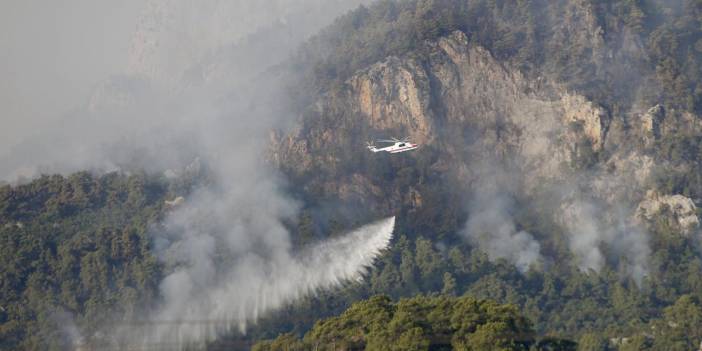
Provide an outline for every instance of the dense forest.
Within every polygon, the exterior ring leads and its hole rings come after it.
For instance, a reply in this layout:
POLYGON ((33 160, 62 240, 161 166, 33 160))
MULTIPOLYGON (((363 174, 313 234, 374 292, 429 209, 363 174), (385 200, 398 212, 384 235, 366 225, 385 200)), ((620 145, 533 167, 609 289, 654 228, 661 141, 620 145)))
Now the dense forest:
MULTIPOLYGON (((600 272, 585 272, 566 262, 571 255, 557 237, 564 230, 555 223, 546 204, 517 198, 531 205, 519 207, 511 214, 517 227, 551 240, 552 256, 563 259, 542 268, 522 272, 505 260, 489 260, 487 255, 457 235, 466 221, 463 200, 432 165, 440 150, 427 146, 415 157, 353 156, 341 169, 363 170, 389 193, 406 193, 411 186, 423 194, 421 208, 400 207, 393 243, 362 282, 307 297, 261 319, 243 335, 233 333, 230 340, 242 340, 256 350, 369 349, 426 350, 536 349, 553 350, 695 350, 702 341, 702 262, 698 232, 681 236, 666 213, 649 221, 651 244, 650 274, 640 284, 619 274, 615 267, 604 267, 600 272)), ((342 16, 299 49, 291 60, 292 68, 304 74, 292 92, 302 111, 318 98, 336 90, 354 73, 389 56, 426 55, 424 42, 460 30, 472 43, 487 48, 496 59, 519 68, 531 80, 544 76, 594 100, 615 116, 637 105, 663 105, 672 113, 702 114, 702 2, 694 0, 549 1, 543 0, 382 0, 342 16), (602 40, 566 30, 574 19, 562 16, 568 8, 594 8, 592 22, 603 31, 602 40)), ((83 172, 68 176, 46 175, 25 184, 0 186, 0 349, 17 350, 65 349, 72 342, 65 331, 68 321, 85 331, 109 318, 124 319, 158 300, 158 285, 166 268, 154 255, 151 233, 172 207, 167 202, 207 182, 205 178, 172 178, 144 173, 95 175, 83 172)), ((679 194, 702 200, 702 134, 681 128, 672 131, 645 148, 663 165, 654 178, 655 189, 666 194, 679 194)), ((354 203, 325 207, 330 201, 308 179, 290 177, 291 186, 304 204, 296 222, 288 225, 297 248, 342 232, 373 217, 354 203)), ((598 153, 579 160, 583 168, 597 167, 598 153)), ((335 173, 317 172, 319 177, 335 178, 335 173)), ((213 350, 229 341, 221 340, 210 345, 213 350)))
POLYGON ((0 190, 0 349, 64 349, 70 346, 70 335, 64 334, 66 323, 76 323, 82 327, 94 326, 117 316, 127 316, 150 305, 157 296, 157 286, 161 276, 161 265, 152 253, 149 230, 169 208, 163 203, 173 191, 183 193, 188 187, 179 182, 167 182, 162 178, 138 174, 128 175, 112 173, 97 177, 84 172, 65 177, 57 175, 41 177, 27 184, 13 187, 5 185, 0 190))
POLYGON ((386 296, 376 296, 366 300, 357 302, 339 316, 319 321, 301 340, 290 334, 284 334, 271 341, 261 342, 253 346, 252 350, 263 351, 304 350, 308 349, 329 350, 423 350, 427 349, 484 350, 490 349, 511 350, 527 350, 531 348, 538 350, 558 349, 563 350, 575 350, 575 343, 571 341, 553 339, 535 340, 533 331, 527 318, 519 314, 514 306, 501 305, 485 300, 480 301, 467 296, 459 298, 443 296, 439 297, 413 297, 394 303, 386 296))
MULTIPOLYGON (((670 215, 663 214, 647 223, 651 236, 651 274, 640 284, 623 278, 615 267, 607 267, 597 273, 579 270, 570 263, 572 256, 558 236, 564 230, 549 214, 552 210, 547 203, 513 193, 516 202, 529 206, 518 206, 510 213, 519 228, 552 241, 549 251, 559 260, 546 269, 522 273, 506 261, 491 262, 486 254, 457 237, 466 218, 462 196, 454 191, 448 176, 434 169, 442 149, 428 145, 410 159, 346 154, 343 148, 334 151, 344 161, 341 169, 318 174, 306 173, 301 177, 331 180, 360 168, 388 194, 406 194, 414 190, 422 194, 420 209, 405 203, 397 210, 401 213, 393 246, 371 274, 369 286, 351 290, 349 300, 384 292, 396 298, 424 293, 464 294, 516 304, 533 323, 537 333, 560 335, 580 342, 583 349, 694 349, 701 341, 694 331, 700 328, 698 313, 702 285, 699 234, 681 235, 670 215)), ((345 15, 301 48, 294 60, 299 70, 306 72, 302 101, 330 91, 334 99, 344 95, 344 82, 358 71, 389 56, 410 57, 426 65, 432 52, 424 43, 458 30, 466 34, 470 44, 485 47, 497 59, 523 72, 530 79, 547 78, 584 95, 604 108, 614 118, 632 118, 631 109, 661 105, 672 115, 700 114, 700 79, 702 3, 695 1, 473 1, 429 0, 425 1, 380 1, 345 15)), ((634 144, 621 146, 644 149, 660 166, 651 179, 651 187, 664 194, 681 194, 697 201, 702 197, 699 130, 672 122, 664 135, 648 145, 634 144)), ((583 172, 603 166, 598 162, 607 156, 605 152, 582 154, 572 165, 583 172)), ((306 185, 311 204, 334 200, 318 198, 324 191, 314 181, 296 179, 306 185)), ((334 125, 333 118, 315 117, 313 111, 306 126, 314 129, 319 122, 334 125)), ((346 210, 354 215, 340 214, 335 223, 359 217, 359 210, 346 210)), ((295 325, 288 328, 301 335, 305 329, 295 325)), ((354 118, 340 111, 340 118, 354 118)))
MULTIPOLYGON (((258 345, 263 350, 292 345, 305 349, 312 343, 334 338, 341 342, 371 343, 374 337, 395 338, 425 347, 433 332, 454 342, 450 335, 466 342, 492 342, 457 332, 437 329, 446 322, 433 322, 433 318, 446 318, 460 306, 475 308, 488 315, 477 319, 509 326, 509 335, 528 335, 527 344, 510 342, 518 339, 502 339, 510 349, 520 349, 535 342, 537 334, 565 336, 578 340, 584 349, 601 350, 627 339, 621 349, 691 349, 700 338, 702 277, 698 252, 688 243, 673 235, 662 237, 656 254, 661 278, 654 277, 644 288, 620 280, 614 271, 606 271, 596 275, 572 271, 531 271, 525 275, 506 262, 491 263, 484 254, 459 243, 444 252, 437 249, 430 239, 419 236, 413 239, 400 235, 365 283, 353 284, 344 289, 313 296, 262 319, 245 338, 271 338, 280 333, 285 334, 275 341, 258 345), (404 328, 409 324, 432 329, 388 331, 369 329, 368 340, 345 336, 343 327, 356 325, 345 319, 366 322, 365 313, 381 313, 372 309, 375 304, 394 312, 384 316, 394 322, 380 324, 404 328), (443 297, 419 297, 394 304, 386 297, 377 297, 355 305, 341 316, 320 322, 310 331, 306 331, 318 318, 338 313, 355 301, 380 293, 388 293, 395 297, 415 295, 430 291, 443 297), (512 307, 504 307, 488 301, 478 302, 475 297, 513 303, 512 307), (291 333, 306 333, 304 340, 299 342, 291 333), (422 317, 404 309, 416 309, 426 314, 422 317)), ((70 341, 59 326, 69 320, 86 329, 113 316, 127 316, 135 310, 148 306, 155 298, 163 266, 150 252, 149 225, 158 221, 168 208, 163 201, 188 189, 181 183, 142 174, 130 175, 109 174, 99 177, 80 172, 69 177, 45 176, 25 185, 0 188, 2 219, 2 311, 2 349, 64 349, 70 341)), ((291 228, 297 237, 309 235, 310 223, 304 213, 296 228, 291 228)), ((565 343, 564 350, 573 347, 565 343)))

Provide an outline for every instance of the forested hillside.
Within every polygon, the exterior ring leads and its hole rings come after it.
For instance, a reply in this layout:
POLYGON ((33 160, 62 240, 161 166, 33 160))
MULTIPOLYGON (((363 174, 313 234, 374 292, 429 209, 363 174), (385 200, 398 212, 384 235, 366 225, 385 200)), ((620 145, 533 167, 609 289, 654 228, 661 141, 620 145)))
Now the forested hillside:
POLYGON ((57 176, 44 176, 25 185, 0 187, 0 349, 63 349, 70 346, 72 333, 77 331, 75 323, 82 328, 89 328, 119 316, 127 316, 150 305, 157 297, 157 285, 161 275, 161 266, 152 253, 149 228, 158 222, 165 210, 164 201, 172 191, 183 190, 160 179, 141 174, 127 175, 113 173, 95 177, 87 173, 78 173, 67 177, 57 176))
POLYGON ((514 306, 500 305, 490 301, 480 301, 470 297, 426 297, 420 296, 401 300, 395 304, 386 296, 376 296, 366 300, 357 302, 339 316, 319 321, 301 340, 290 334, 284 334, 271 341, 261 342, 253 346, 252 350, 263 351, 306 350, 312 349, 321 350, 422 350, 426 349, 485 350, 491 349, 510 350, 548 350, 552 349, 567 350, 574 350, 576 344, 572 341, 552 339, 536 340, 529 321, 518 313, 514 306))
MULTIPOLYGON (((108 318, 121 318, 152 303, 163 265, 150 253, 149 224, 156 223, 167 207, 163 202, 173 193, 183 193, 184 189, 155 176, 110 174, 97 178, 81 172, 66 178, 58 176, 44 177, 26 185, 2 188, 2 349, 61 349, 69 344, 68 322, 87 328, 108 318)), ((303 332, 320 316, 336 313, 355 300, 376 293, 390 293, 395 296, 412 296, 421 292, 441 292, 444 298, 417 298, 394 305, 385 298, 376 298, 357 305, 342 316, 366 322, 364 308, 379 302, 391 309, 417 308, 430 316, 428 320, 407 320, 427 328, 434 328, 433 318, 445 318, 450 312, 430 314, 423 305, 455 311, 453 304, 463 304, 501 311, 520 322, 512 332, 526 333, 532 341, 542 333, 577 337, 585 344, 608 345, 608 335, 634 335, 637 343, 660 349, 689 349, 700 336, 698 327, 701 320, 699 260, 694 252, 678 257, 671 256, 686 251, 685 244, 669 237, 658 258, 668 266, 682 268, 683 272, 668 271, 668 284, 639 289, 634 284, 621 283, 614 272, 592 276, 581 273, 560 271, 520 273, 507 263, 490 263, 485 255, 459 243, 447 251, 438 250, 427 237, 410 240, 401 234, 390 251, 364 284, 306 299, 261 321, 251 332, 249 336, 273 337, 279 332, 294 331, 303 332), (513 308, 500 307, 490 302, 476 302, 470 295, 523 305, 521 318, 513 308), (663 299, 676 300, 658 314, 655 307, 663 299), (463 298, 456 300, 447 297, 464 294, 463 298), (693 295, 676 296, 690 290, 693 295), (537 323, 537 333, 530 325, 537 323)), ((283 336, 271 345, 309 345, 326 337, 322 329, 338 333, 338 342, 344 342, 344 329, 332 327, 334 323, 347 324, 338 318, 318 323, 301 344, 291 336, 283 336)), ((309 219, 302 219, 296 231, 297 238, 310 228, 309 219)), ((406 339, 424 346, 425 339, 406 339)), ((429 335, 439 329, 427 329, 420 335, 429 335)))
POLYGON ((323 89, 333 82, 343 81, 358 70, 392 55, 401 55, 421 47, 424 40, 437 38, 457 30, 465 32, 471 42, 488 48, 496 58, 513 64, 534 77, 549 76, 591 97, 613 109, 627 107, 641 98, 654 103, 666 98, 673 106, 700 112, 699 64, 702 47, 699 26, 702 8, 695 0, 673 1, 639 0, 625 1, 511 1, 489 0, 462 1, 444 0, 413 0, 407 1, 383 0, 343 16, 304 46, 298 59, 299 66, 310 67, 314 83, 310 90, 323 89), (639 92, 641 84, 647 85, 648 91, 639 92))
MULTIPOLYGON (((393 349, 402 350, 484 349, 605 350, 695 350, 702 341, 702 239, 699 220, 702 191, 702 2, 695 0, 556 0, 381 0, 344 15, 308 41, 285 63, 272 70, 301 72, 288 91, 296 109, 295 127, 274 132, 267 157, 288 182, 284 187, 299 203, 299 211, 284 223, 295 253, 381 216, 397 216, 392 243, 362 280, 331 291, 317 291, 273 312, 209 345, 214 350, 256 343, 255 350, 393 349), (371 154, 364 147, 367 140, 408 135, 422 148, 399 155, 371 154)), ((75 344, 79 329, 86 335, 114 320, 127 320, 160 302, 158 285, 171 267, 156 257, 155 235, 167 214, 188 198, 192 188, 210 186, 205 171, 202 176, 182 177, 137 173, 46 175, 25 184, 0 186, 0 349, 21 350, 63 349, 75 344)))
POLYGON ((671 317, 685 310, 698 312, 702 292, 698 206, 702 193, 700 170, 699 74, 702 9, 696 1, 381 1, 340 18, 302 48, 295 62, 307 72, 308 94, 311 102, 298 129, 281 137, 273 158, 309 195, 311 218, 319 205, 341 202, 354 210, 341 206, 336 223, 374 211, 399 213, 396 242, 371 275, 368 293, 388 293, 396 297, 432 292, 477 296, 517 304, 540 333, 553 333, 602 348, 688 349, 697 347, 699 336, 683 336, 700 326, 696 317, 671 317), (378 155, 356 152, 367 140, 390 135, 408 135, 423 146, 412 155, 378 155), (685 332, 672 318, 691 320, 685 332))

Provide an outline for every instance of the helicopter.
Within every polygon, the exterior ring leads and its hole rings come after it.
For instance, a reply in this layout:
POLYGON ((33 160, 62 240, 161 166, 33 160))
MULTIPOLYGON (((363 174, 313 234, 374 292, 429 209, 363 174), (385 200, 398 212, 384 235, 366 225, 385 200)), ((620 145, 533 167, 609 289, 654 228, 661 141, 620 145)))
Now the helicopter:
POLYGON ((388 146, 380 148, 376 147, 373 142, 367 142, 367 148, 371 151, 375 153, 380 152, 399 153, 416 149, 420 146, 410 142, 407 137, 402 139, 392 138, 388 140, 377 140, 377 142, 384 143, 392 143, 393 145, 388 146))

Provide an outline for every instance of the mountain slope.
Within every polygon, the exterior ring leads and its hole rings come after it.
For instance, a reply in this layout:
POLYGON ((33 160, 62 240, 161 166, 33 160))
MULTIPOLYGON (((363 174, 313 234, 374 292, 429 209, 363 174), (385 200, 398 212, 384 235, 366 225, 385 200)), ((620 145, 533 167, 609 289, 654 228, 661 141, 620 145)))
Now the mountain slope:
POLYGON ((161 266, 151 250, 148 228, 160 219, 168 208, 163 202, 178 186, 174 184, 171 188, 156 178, 138 174, 132 176, 109 174, 97 178, 85 173, 77 173, 66 178, 59 176, 44 176, 28 184, 15 187, 6 186, 0 187, 0 269, 0 349, 67 349, 80 339, 79 324, 82 332, 89 332, 99 324, 117 315, 130 316, 153 303, 157 297, 157 285, 161 275, 161 266))
POLYGON ((477 349, 525 350, 533 348, 539 350, 557 349, 562 350, 574 350, 575 343, 564 340, 544 340, 536 342, 528 321, 517 313, 513 306, 499 305, 490 301, 479 301, 469 297, 454 298, 450 297, 426 297, 420 296, 393 303, 385 296, 376 296, 355 303, 341 315, 320 321, 306 334, 303 340, 297 340, 290 334, 283 335, 272 341, 255 344, 252 350, 267 351, 294 349, 302 349, 385 350, 456 349, 477 349))
MULTIPOLYGON (((303 335, 313 327, 314 321, 338 314, 355 301, 380 293, 397 298, 421 294, 466 295, 514 304, 533 324, 532 340, 539 335, 557 335, 597 348, 690 349, 700 343, 702 284, 698 207, 702 192, 700 101, 701 11, 696 1, 599 1, 591 0, 531 1, 385 0, 349 13, 305 43, 290 61, 265 72, 266 78, 290 75, 291 99, 301 119, 289 121, 295 128, 272 133, 268 159, 288 177, 284 187, 302 205, 299 216, 287 212, 279 232, 290 230, 292 252, 302 252, 315 243, 371 219, 395 214, 398 223, 390 247, 364 281, 302 299, 264 317, 243 336, 233 332, 231 338, 249 342, 287 332, 303 335), (371 154, 364 148, 367 140, 406 135, 423 145, 418 151, 396 155, 371 154)), ((44 177, 22 186, 3 186, 0 191, 0 222, 2 229, 3 286, 0 325, 3 348, 44 349, 47 339, 59 347, 68 345, 76 330, 91 330, 109 310, 121 318, 137 307, 155 301, 162 268, 152 257, 156 243, 147 228, 160 221, 175 197, 187 194, 191 186, 212 186, 214 176, 188 180, 158 176, 110 174, 101 177, 79 174, 67 178, 44 177), (78 327, 60 333, 55 326, 69 319, 57 306, 75 314, 78 327)), ((136 71, 194 84, 217 84, 218 72, 226 72, 229 55, 224 51, 197 60, 192 71, 189 60, 175 62, 175 73, 153 71, 149 62, 136 71)), ((192 124, 206 124, 226 141, 226 170, 245 168, 250 155, 230 133, 248 134, 233 118, 229 129, 197 119, 192 124)), ((225 171, 220 178, 245 186, 244 196, 258 195, 259 173, 242 180, 225 171)), ((217 213, 224 227, 244 201, 238 197, 217 213)), ((112 98, 125 87, 142 86, 138 81, 117 81, 103 90, 112 98)), ((242 97, 214 88, 223 105, 242 97)), ((254 106, 233 111, 266 117, 254 106)), ((255 36, 240 47, 257 47, 255 36)), ((226 262, 230 255, 208 257, 226 262)), ((237 249, 243 246, 234 240, 228 244, 237 249)), ((261 195, 261 211, 269 205, 261 195)), ((261 98, 264 104, 282 100, 261 98)), ((222 144, 206 144, 219 151, 222 144)), ((177 158, 192 159, 175 151, 177 158)))
POLYGON ((692 51, 698 38, 699 8, 692 2, 617 2, 573 1, 509 3, 485 1, 461 2, 449 1, 385 1, 344 16, 307 45, 322 49, 323 55, 300 54, 310 62, 308 103, 303 110, 303 119, 292 132, 276 133, 270 157, 317 205, 336 204, 339 219, 350 213, 399 212, 398 231, 408 236, 409 245, 399 243, 371 281, 371 291, 407 295, 422 291, 440 291, 454 278, 458 283, 457 293, 467 292, 515 303, 537 313, 537 330, 579 335, 585 331, 610 329, 610 335, 645 335, 648 322, 662 316, 662 308, 673 304, 683 294, 700 295, 694 272, 700 271, 698 203, 700 196, 698 149, 701 132, 693 81, 700 56, 692 51), (415 152, 389 156, 366 153, 364 147, 367 140, 407 135, 423 146, 415 152), (674 51, 661 52, 662 33, 679 45, 674 51))

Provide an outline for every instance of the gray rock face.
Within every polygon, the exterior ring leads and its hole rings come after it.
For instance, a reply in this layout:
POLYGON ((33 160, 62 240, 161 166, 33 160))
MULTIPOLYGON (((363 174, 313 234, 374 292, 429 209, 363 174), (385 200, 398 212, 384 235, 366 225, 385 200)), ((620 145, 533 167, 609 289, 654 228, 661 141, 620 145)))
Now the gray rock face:
POLYGON ((653 219, 657 216, 665 215, 672 219, 674 223, 674 228, 684 235, 688 235, 699 228, 699 220, 697 216, 697 208, 692 199, 681 195, 661 195, 654 191, 648 191, 644 200, 637 206, 637 218, 644 220, 649 220, 653 219))
MULTIPOLYGON (((339 172, 356 154, 365 152, 364 142, 380 136, 409 136, 413 141, 437 151, 438 157, 431 169, 449 176, 457 185, 457 191, 472 192, 477 184, 485 184, 486 179, 509 191, 516 191, 534 198, 546 187, 558 193, 553 201, 553 215, 570 234, 572 246, 584 252, 578 230, 571 220, 574 207, 593 207, 592 228, 624 227, 633 228, 642 224, 635 219, 635 210, 650 188, 651 176, 657 165, 645 149, 674 125, 662 106, 656 106, 643 113, 613 116, 605 109, 585 97, 543 77, 528 79, 516 68, 497 60, 484 48, 471 45, 463 32, 454 33, 426 44, 425 55, 410 54, 402 57, 390 57, 356 73, 338 90, 321 97, 315 105, 315 115, 305 119, 291 134, 274 136, 272 158, 282 168, 295 175, 317 181, 316 172, 337 174, 316 184, 328 195, 342 199, 362 199, 386 209, 389 202, 422 205, 402 194, 389 194, 371 181, 362 171, 339 172)), ((609 230, 606 238, 594 233, 588 238, 587 255, 599 255, 598 246, 603 242, 619 242, 622 234, 630 241, 646 232, 628 228, 624 234, 609 230)), ((423 195, 413 188, 413 200, 423 195)), ((583 265, 588 269, 600 267, 597 263, 583 265)))
POLYGON ((587 152, 594 153, 603 149, 610 119, 607 112, 582 96, 567 91, 543 79, 528 81, 518 70, 500 63, 485 48, 470 46, 463 32, 455 32, 448 36, 426 44, 430 52, 424 60, 412 56, 386 58, 348 79, 340 92, 328 95, 317 103, 319 120, 307 120, 290 135, 276 137, 273 159, 299 175, 309 168, 334 169, 339 161, 338 155, 328 152, 338 146, 362 153, 364 140, 370 140, 373 135, 408 136, 415 142, 436 147, 443 151, 440 162, 452 165, 452 170, 464 173, 458 179, 469 180, 468 163, 507 159, 525 174, 526 187, 531 187, 537 178, 559 179, 564 177, 574 160, 587 152))

